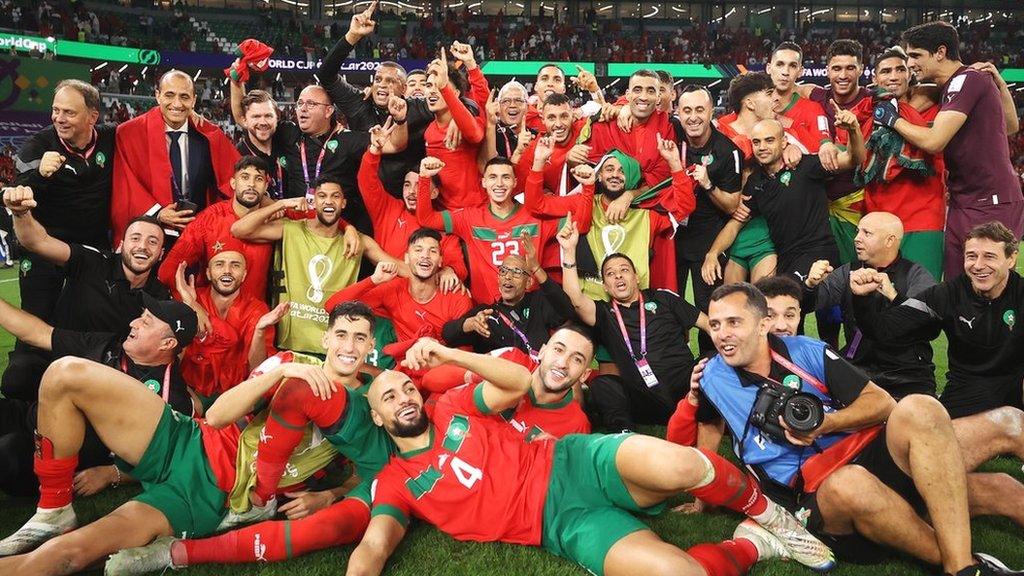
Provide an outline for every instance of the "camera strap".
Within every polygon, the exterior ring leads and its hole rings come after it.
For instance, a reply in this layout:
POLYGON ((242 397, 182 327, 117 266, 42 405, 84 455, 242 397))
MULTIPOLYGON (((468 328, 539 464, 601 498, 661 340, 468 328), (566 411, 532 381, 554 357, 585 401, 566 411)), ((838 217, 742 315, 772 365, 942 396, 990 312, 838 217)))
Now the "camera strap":
POLYGON ((819 380, 774 350, 770 350, 772 360, 795 374, 815 387, 820 393, 830 396, 828 388, 819 380))

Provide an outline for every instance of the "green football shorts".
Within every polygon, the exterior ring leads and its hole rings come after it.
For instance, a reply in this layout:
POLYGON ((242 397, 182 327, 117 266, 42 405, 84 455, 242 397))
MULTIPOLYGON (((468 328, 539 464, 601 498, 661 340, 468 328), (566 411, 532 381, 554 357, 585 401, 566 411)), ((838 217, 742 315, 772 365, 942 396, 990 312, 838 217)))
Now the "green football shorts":
POLYGON ((748 221, 738 234, 729 252, 729 259, 744 268, 749 273, 762 260, 766 257, 775 254, 775 247, 770 237, 766 220, 759 216, 748 221))

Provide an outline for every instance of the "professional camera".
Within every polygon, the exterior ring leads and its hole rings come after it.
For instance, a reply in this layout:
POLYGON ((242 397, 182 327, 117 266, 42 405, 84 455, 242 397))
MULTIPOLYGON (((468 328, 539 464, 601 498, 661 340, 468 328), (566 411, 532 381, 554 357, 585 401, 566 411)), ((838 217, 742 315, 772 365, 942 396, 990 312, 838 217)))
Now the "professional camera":
POLYGON ((787 442, 784 429, 778 424, 780 415, 791 431, 809 432, 818 428, 824 421, 824 407, 820 399, 815 395, 773 383, 768 383, 760 388, 749 418, 750 423, 775 440, 781 442, 787 442))

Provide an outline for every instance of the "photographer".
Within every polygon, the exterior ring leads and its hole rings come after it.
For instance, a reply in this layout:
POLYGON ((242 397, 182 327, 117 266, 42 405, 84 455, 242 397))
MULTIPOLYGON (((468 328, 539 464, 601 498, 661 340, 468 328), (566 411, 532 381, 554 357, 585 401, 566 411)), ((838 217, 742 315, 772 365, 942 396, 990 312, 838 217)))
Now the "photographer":
POLYGON ((1008 574, 985 557, 972 557, 968 502, 973 513, 1013 515, 1013 510, 999 500, 1008 496, 987 488, 997 482, 993 474, 964 474, 963 460, 947 413, 934 398, 911 394, 898 404, 883 390, 821 342, 805 337, 781 337, 769 334, 770 324, 765 296, 753 286, 743 283, 723 286, 712 294, 709 309, 709 329, 719 354, 707 363, 700 382, 701 400, 715 409, 733 434, 735 454, 757 476, 766 494, 790 508, 809 530, 832 547, 838 558, 863 564, 885 558, 877 544, 889 546, 944 569, 945 574, 1008 574))

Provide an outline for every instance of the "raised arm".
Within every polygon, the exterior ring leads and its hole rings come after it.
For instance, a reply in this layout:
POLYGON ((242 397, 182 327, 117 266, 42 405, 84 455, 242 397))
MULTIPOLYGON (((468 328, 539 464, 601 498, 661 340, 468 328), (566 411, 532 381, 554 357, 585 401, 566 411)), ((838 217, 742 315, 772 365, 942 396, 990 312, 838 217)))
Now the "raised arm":
POLYGON ((19 340, 25 343, 47 351, 52 350, 52 336, 54 328, 35 316, 0 299, 0 326, 19 340))
POLYGON ((246 129, 246 126, 242 101, 246 93, 245 85, 231 77, 229 81, 230 103, 232 116, 235 124, 246 129))
POLYGON ((215 428, 222 428, 231 424, 251 412, 258 402, 286 378, 298 378, 308 383, 314 391, 315 396, 328 398, 337 391, 337 387, 327 376, 322 367, 305 364, 285 363, 252 377, 233 387, 221 395, 208 410, 205 416, 207 423, 215 428))
POLYGON ((6 188, 3 192, 3 202, 5 207, 11 211, 14 231, 20 244, 27 250, 39 256, 56 265, 65 265, 71 257, 71 249, 68 244, 49 235, 41 224, 33 216, 30 210, 37 205, 31 188, 26 186, 17 186, 12 188, 6 188))
POLYGON ((838 154, 838 166, 840 170, 852 170, 863 162, 866 155, 862 133, 860 124, 855 114, 851 111, 842 109, 832 100, 832 105, 836 108, 835 125, 836 129, 843 129, 848 133, 848 148, 838 154))
POLYGON ((401 364, 414 370, 437 367, 443 365, 454 365, 476 374, 483 379, 481 395, 489 412, 496 413, 517 405, 530 388, 532 380, 532 374, 528 369, 521 365, 499 357, 483 354, 479 354, 445 346, 433 339, 423 337, 410 348, 401 364))
POLYGON ((360 300, 372 308, 376 312, 380 312, 380 297, 371 293, 376 287, 390 281, 398 276, 398 265, 392 261, 379 261, 376 266, 374 273, 370 276, 335 293, 325 302, 325 310, 331 310, 340 304, 347 301, 360 300))
POLYGON ((576 248, 579 241, 579 232, 570 214, 565 224, 558 234, 557 239, 562 251, 563 289, 571 301, 576 314, 582 322, 590 326, 597 325, 597 314, 596 303, 583 293, 578 275, 576 260, 576 248))
POLYGON ((419 225, 448 233, 452 232, 446 224, 446 214, 449 219, 451 214, 447 211, 439 212, 434 209, 430 191, 431 179, 444 168, 445 163, 437 158, 428 156, 421 160, 417 193, 417 203, 416 214, 419 225))
POLYGON ((989 74, 995 83, 999 91, 1000 100, 1003 111, 1006 130, 1008 136, 1014 134, 1019 131, 1019 120, 1015 103, 1006 82, 994 64, 987 62, 978 62, 971 65, 970 67, 989 74))
POLYGON ((231 232, 234 237, 244 241, 266 243, 282 240, 284 223, 283 215, 286 210, 304 210, 307 204, 304 197, 282 199, 247 214, 231 225, 231 232))
POLYGON ((328 91, 332 100, 342 114, 349 116, 364 99, 363 90, 353 86, 337 74, 344 61, 361 39, 373 33, 375 26, 373 15, 377 4, 374 0, 366 10, 353 14, 349 29, 343 37, 337 41, 322 61, 317 76, 320 82, 328 91))
POLYGON ((247 355, 249 370, 254 370, 273 352, 273 344, 276 333, 275 327, 289 310, 290 303, 286 301, 280 303, 273 309, 262 315, 253 327, 249 349, 247 355))
POLYGON ((446 51, 442 50, 439 58, 431 62, 427 71, 428 75, 432 75, 442 97, 447 105, 453 120, 460 131, 464 141, 473 144, 480 144, 484 137, 484 121, 480 118, 475 117, 461 100, 458 94, 448 81, 448 65, 446 51))

